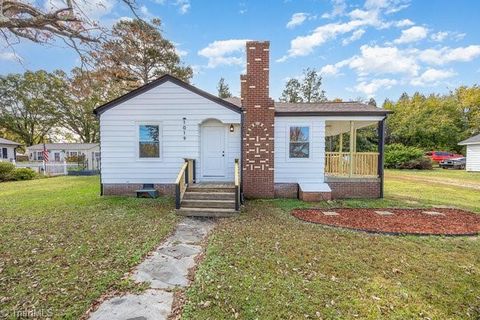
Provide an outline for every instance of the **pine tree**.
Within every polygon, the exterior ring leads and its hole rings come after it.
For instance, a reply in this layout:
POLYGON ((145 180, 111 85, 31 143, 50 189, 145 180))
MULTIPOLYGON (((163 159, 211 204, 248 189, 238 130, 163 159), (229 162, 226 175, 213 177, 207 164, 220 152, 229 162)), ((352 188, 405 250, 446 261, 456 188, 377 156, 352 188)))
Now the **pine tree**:
POLYGON ((113 37, 101 45, 101 50, 92 52, 91 54, 97 70, 101 70, 106 75, 113 80, 121 82, 125 89, 130 90, 147 83, 167 73, 177 77, 185 81, 189 81, 193 73, 191 67, 183 65, 173 43, 162 36, 160 29, 161 23, 159 19, 155 19, 148 23, 142 20, 137 19, 132 21, 124 20, 120 21, 113 26, 112 33, 113 37))
POLYGON ((232 95, 229 89, 229 85, 226 83, 224 78, 222 76, 219 81, 217 87, 218 92, 218 96, 223 99, 227 98, 232 97, 232 95))

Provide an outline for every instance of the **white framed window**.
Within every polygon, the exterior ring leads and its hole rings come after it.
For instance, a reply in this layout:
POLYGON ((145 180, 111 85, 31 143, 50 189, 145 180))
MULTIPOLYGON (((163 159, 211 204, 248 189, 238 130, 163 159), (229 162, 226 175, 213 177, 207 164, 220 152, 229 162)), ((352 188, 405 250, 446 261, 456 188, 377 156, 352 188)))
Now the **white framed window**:
POLYGON ((160 124, 156 123, 141 123, 137 125, 138 135, 138 159, 161 159, 161 150, 160 146, 161 134, 161 128, 160 124))
POLYGON ((289 125, 288 138, 289 138, 288 142, 289 158, 292 159, 306 159, 310 158, 310 134, 311 134, 309 125, 289 125))

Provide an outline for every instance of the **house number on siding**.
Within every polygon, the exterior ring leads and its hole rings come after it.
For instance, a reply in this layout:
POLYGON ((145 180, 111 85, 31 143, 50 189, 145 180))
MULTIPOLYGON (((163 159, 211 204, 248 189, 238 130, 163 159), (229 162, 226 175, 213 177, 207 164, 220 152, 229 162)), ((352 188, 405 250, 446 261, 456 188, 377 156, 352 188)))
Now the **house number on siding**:
POLYGON ((183 139, 186 140, 186 127, 187 129, 186 124, 186 117, 183 117, 183 139))

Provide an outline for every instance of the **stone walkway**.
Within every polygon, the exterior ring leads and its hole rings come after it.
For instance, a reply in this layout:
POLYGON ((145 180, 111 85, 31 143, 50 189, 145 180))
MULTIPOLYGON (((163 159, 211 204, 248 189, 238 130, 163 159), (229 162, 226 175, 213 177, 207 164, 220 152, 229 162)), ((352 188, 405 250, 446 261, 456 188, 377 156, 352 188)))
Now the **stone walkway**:
POLYGON ((202 250, 200 243, 214 226, 215 222, 211 219, 185 218, 178 225, 173 235, 166 239, 164 243, 159 247, 139 265, 135 268, 131 276, 135 282, 148 282, 151 287, 140 295, 128 294, 123 296, 111 298, 103 302, 97 310, 90 315, 90 319, 95 320, 143 320, 166 319, 171 312, 173 301, 173 289, 177 287, 185 287, 189 286, 188 271, 195 266, 195 258, 202 250))

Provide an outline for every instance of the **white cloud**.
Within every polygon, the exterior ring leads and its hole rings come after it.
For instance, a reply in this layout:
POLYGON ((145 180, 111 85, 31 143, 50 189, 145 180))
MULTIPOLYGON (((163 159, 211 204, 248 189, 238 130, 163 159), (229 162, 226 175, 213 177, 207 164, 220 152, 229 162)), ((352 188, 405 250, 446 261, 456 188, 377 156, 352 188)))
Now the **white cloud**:
POLYGON ((445 47, 438 49, 427 49, 419 52, 418 56, 420 60, 429 64, 439 65, 443 65, 450 62, 467 62, 472 60, 480 56, 480 45, 469 45, 471 46, 454 48, 445 47))
POLYGON ((410 28, 405 30, 402 30, 401 36, 397 39, 394 40, 394 43, 399 44, 403 44, 407 43, 416 42, 423 39, 427 37, 428 31, 428 29, 424 27, 418 26, 414 26, 410 28))
POLYGON ((418 77, 412 79, 410 83, 415 86, 430 86, 437 85, 439 81, 455 76, 456 74, 454 71, 450 70, 444 70, 429 68, 418 77))
POLYGON ((184 14, 188 12, 191 6, 190 1, 191 0, 176 0, 175 4, 177 5, 181 14, 184 14))
POLYGON ((207 68, 214 68, 221 65, 242 65, 244 61, 244 55, 243 53, 247 39, 232 39, 228 40, 215 41, 211 43, 206 47, 200 50, 198 54, 208 59, 207 68))
POLYGON ((297 37, 291 41, 291 46, 289 50, 287 55, 277 60, 278 62, 282 62, 291 57, 300 56, 304 56, 308 55, 313 52, 314 48, 321 45, 327 41, 334 38, 339 35, 347 33, 352 31, 360 26, 364 25, 365 23, 359 20, 356 20, 345 23, 333 23, 324 25, 319 27, 314 30, 312 34, 305 36, 301 36, 297 37))
POLYGON ((300 25, 308 18, 308 14, 307 13, 303 13, 299 12, 301 13, 294 13, 289 21, 286 25, 287 28, 291 28, 290 29, 300 25))
MULTIPOLYGON (((362 9, 357 8, 346 14, 350 20, 343 22, 337 22, 325 24, 318 27, 309 34, 297 37, 291 40, 289 49, 286 55, 277 60, 277 62, 282 62, 292 57, 305 56, 311 54, 315 48, 321 46, 327 41, 335 39, 339 36, 353 32, 359 29, 365 30, 367 26, 379 29, 388 28, 400 22, 391 22, 382 20, 382 14, 388 11, 400 10, 409 2, 402 0, 367 0, 362 9)), ((361 36, 362 32, 360 30, 353 38, 361 36)), ((407 24, 406 19, 402 24, 407 24)))
POLYGON ((359 30, 355 30, 349 38, 343 39, 342 44, 343 46, 350 44, 350 43, 358 40, 362 37, 365 32, 365 30, 363 29, 357 29, 359 30))
POLYGON ((374 9, 379 10, 377 9, 382 9, 384 10, 386 14, 390 14, 395 13, 408 7, 410 3, 410 0, 367 0, 365 3, 365 8, 370 9, 374 9))
POLYGON ((431 38, 432 40, 437 42, 441 42, 446 39, 449 34, 448 32, 438 32, 433 34, 432 33, 431 38))
POLYGON ((408 27, 414 25, 415 23, 409 19, 405 19, 395 22, 395 26, 400 28, 404 27, 408 27))
POLYGON ((363 45, 360 49, 362 54, 343 61, 348 61, 346 64, 352 69, 356 70, 358 74, 362 76, 370 74, 402 74, 417 75, 419 67, 414 58, 405 54, 395 47, 384 47, 363 45))
POLYGON ((168 4, 173 5, 177 7, 180 14, 186 14, 189 10, 191 6, 190 0, 171 0, 167 2, 167 0, 152 0, 156 3, 162 5, 168 4))
POLYGON ((339 68, 334 65, 329 64, 324 66, 320 69, 320 74, 325 75, 333 75, 331 76, 338 74, 339 68))
POLYGON ((22 59, 14 53, 12 52, 0 52, 0 60, 9 61, 21 61, 22 59))
POLYGON ((320 17, 325 18, 334 18, 338 16, 343 15, 347 7, 345 0, 332 0, 333 10, 329 13, 325 13, 320 17))
POLYGON ((368 98, 373 97, 378 90, 382 88, 389 89, 398 83, 398 81, 394 79, 390 79, 385 78, 381 79, 374 79, 370 82, 364 81, 361 82, 356 85, 355 88, 356 91, 364 93, 368 98))
POLYGON ((465 33, 453 32, 445 31, 442 31, 432 34, 430 38, 434 41, 439 42, 441 42, 447 39, 451 39, 457 41, 458 41, 464 38, 466 34, 465 33))

